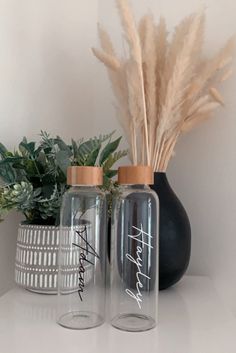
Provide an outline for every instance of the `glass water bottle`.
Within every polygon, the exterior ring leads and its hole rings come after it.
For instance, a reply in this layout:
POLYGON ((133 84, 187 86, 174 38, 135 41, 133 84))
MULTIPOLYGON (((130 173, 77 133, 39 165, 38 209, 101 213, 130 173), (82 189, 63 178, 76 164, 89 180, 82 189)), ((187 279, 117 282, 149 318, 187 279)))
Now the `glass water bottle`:
POLYGON ((159 201, 155 192, 150 189, 149 185, 153 183, 153 172, 151 167, 145 166, 131 166, 119 168, 118 177, 118 181, 120 185, 120 192, 118 193, 114 202, 112 226, 111 268, 110 316, 112 325, 117 328, 122 330, 135 332, 148 330, 155 327, 157 321, 158 299, 158 292, 159 274, 158 270, 159 258, 159 201))
POLYGON ((64 196, 61 211, 60 242, 59 261, 58 295, 58 323, 64 327, 74 329, 85 329, 95 327, 101 325, 105 319, 105 294, 106 272, 106 206, 105 195, 97 186, 103 184, 103 173, 102 168, 94 167, 69 167, 67 175, 67 183, 71 186, 64 196))

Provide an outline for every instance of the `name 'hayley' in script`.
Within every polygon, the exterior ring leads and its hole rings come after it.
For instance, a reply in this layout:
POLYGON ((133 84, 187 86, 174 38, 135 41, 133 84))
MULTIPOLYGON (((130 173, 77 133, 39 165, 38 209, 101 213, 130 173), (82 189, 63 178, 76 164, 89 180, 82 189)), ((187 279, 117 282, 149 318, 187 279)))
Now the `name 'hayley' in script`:
POLYGON ((142 300, 142 296, 141 289, 143 288, 142 279, 143 278, 150 280, 151 278, 146 274, 142 272, 143 263, 142 256, 143 248, 146 247, 153 249, 153 247, 151 243, 152 236, 144 231, 143 227, 141 223, 140 229, 134 226, 131 227, 136 230, 138 233, 134 235, 128 235, 128 237, 134 240, 136 240, 137 244, 136 251, 136 258, 135 258, 130 254, 126 254, 126 258, 131 262, 137 267, 136 278, 137 279, 136 286, 136 293, 135 293, 129 289, 125 290, 128 295, 135 300, 140 310, 141 308, 142 300))

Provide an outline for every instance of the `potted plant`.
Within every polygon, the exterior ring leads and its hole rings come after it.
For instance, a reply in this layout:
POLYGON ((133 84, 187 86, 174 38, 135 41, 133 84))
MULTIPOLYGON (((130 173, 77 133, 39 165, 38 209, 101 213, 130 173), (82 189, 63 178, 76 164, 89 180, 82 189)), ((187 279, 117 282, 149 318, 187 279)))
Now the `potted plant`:
POLYGON ((86 141, 82 139, 77 142, 72 139, 70 144, 65 143, 60 137, 52 138, 45 132, 41 132, 41 143, 30 142, 24 137, 18 149, 13 152, 7 150, 5 146, 0 143, 0 220, 10 211, 14 209, 22 213, 26 219, 19 226, 17 241, 15 276, 16 283, 32 291, 43 293, 55 293, 57 285, 58 259, 60 208, 62 197, 67 187, 66 182, 66 172, 68 167, 73 165, 84 166, 91 166, 95 165, 102 166, 104 170, 104 189, 112 192, 115 186, 112 179, 118 172, 112 168, 117 161, 126 155, 128 151, 117 151, 121 138, 113 140, 114 131, 107 135, 92 138, 86 141))

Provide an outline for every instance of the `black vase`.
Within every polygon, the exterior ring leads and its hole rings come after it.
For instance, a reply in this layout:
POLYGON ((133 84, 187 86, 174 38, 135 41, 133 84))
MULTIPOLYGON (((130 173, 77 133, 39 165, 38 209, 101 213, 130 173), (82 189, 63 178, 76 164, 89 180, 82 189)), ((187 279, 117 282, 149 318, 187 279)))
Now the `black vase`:
POLYGON ((191 229, 188 216, 183 206, 170 186, 167 177, 165 173, 155 173, 154 178, 154 183, 151 187, 158 195, 160 203, 160 244, 159 267, 159 286, 160 290, 166 289, 178 282, 182 277, 186 271, 189 263, 191 251, 191 229))

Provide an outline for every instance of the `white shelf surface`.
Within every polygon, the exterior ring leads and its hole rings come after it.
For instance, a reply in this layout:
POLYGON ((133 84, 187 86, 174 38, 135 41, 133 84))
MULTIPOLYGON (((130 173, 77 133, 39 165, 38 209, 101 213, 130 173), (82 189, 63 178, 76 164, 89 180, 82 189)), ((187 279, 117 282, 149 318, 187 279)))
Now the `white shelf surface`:
POLYGON ((160 293, 159 308, 159 323, 156 329, 143 333, 127 333, 115 329, 106 324, 98 328, 82 331, 75 331, 62 328, 55 323, 56 311, 56 296, 34 294, 19 288, 13 289, 0 298, 0 353, 142 353, 236 353, 236 319, 227 307, 221 300, 210 279, 205 277, 186 276, 178 285, 166 291, 160 293))

